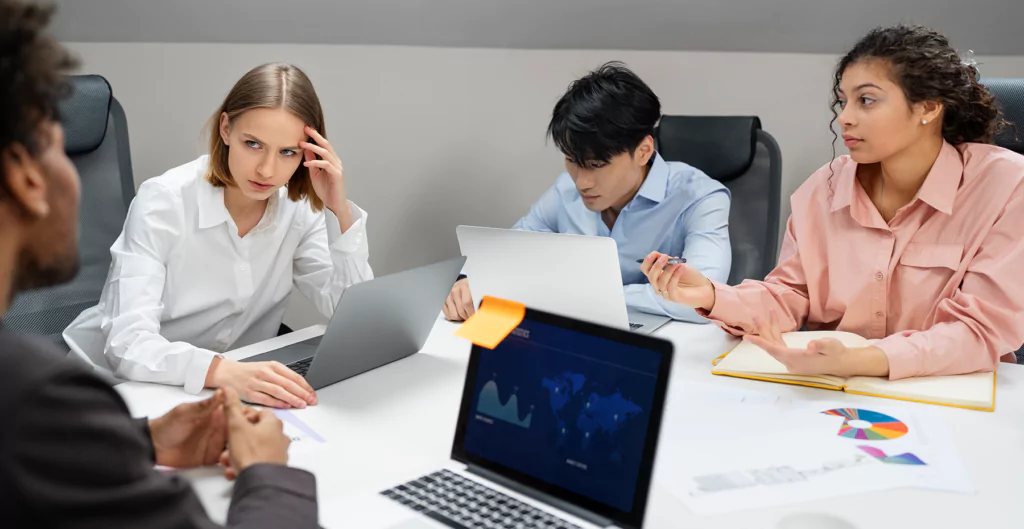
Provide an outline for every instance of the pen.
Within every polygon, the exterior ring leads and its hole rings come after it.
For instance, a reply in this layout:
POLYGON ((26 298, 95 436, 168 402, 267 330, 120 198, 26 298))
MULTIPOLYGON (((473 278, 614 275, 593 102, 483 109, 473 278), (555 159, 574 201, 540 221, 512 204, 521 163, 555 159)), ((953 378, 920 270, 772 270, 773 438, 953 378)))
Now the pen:
MULTIPOLYGON (((669 265, 686 263, 687 262, 685 258, 671 258, 667 260, 666 264, 669 265)), ((644 259, 637 259, 636 262, 640 264, 644 263, 644 259)))

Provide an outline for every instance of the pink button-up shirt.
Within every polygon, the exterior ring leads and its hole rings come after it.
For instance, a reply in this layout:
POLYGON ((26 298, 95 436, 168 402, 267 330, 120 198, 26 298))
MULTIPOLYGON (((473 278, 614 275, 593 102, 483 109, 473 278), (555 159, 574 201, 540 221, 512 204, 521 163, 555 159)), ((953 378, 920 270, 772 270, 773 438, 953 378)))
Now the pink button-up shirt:
POLYGON ((735 288, 715 283, 716 302, 708 317, 735 336, 755 331, 753 315, 774 310, 783 331, 797 330, 805 323, 810 330, 841 330, 880 340, 874 344, 887 355, 891 379, 929 375, 994 371, 1001 356, 1010 362, 1024 338, 1024 156, 991 145, 966 144, 955 147, 946 142, 914 200, 899 210, 887 225, 856 178, 857 163, 845 156, 833 161, 834 177, 827 165, 818 171, 791 196, 792 211, 778 265, 763 282, 748 280, 735 288))

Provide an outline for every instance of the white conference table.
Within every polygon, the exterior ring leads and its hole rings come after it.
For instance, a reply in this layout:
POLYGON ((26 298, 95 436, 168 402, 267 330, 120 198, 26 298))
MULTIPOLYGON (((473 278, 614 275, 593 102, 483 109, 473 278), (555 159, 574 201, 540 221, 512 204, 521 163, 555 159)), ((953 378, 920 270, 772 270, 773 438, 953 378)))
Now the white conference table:
MULTIPOLYGON (((387 487, 443 465, 449 458, 470 346, 452 334, 457 326, 439 319, 423 350, 418 354, 318 391, 319 405, 293 412, 323 436, 328 443, 291 455, 291 464, 316 474, 322 524, 338 517, 330 509, 343 498, 387 487)), ((782 529, 786 520, 826 513, 858 529, 975 527, 992 528, 1024 528, 1024 366, 1002 364, 998 373, 997 406, 994 413, 939 407, 978 492, 970 495, 912 489, 897 489, 764 509, 697 517, 655 480, 651 493, 645 528, 691 528, 782 529)), ((710 375, 711 360, 737 342, 713 325, 671 323, 655 334, 676 344, 671 387, 694 381, 765 391, 803 400, 847 400, 850 404, 869 403, 876 399, 837 392, 710 375)), ((135 416, 158 416, 176 405, 205 396, 187 395, 181 388, 142 383, 128 382, 116 386, 135 416)), ((212 519, 225 521, 232 487, 215 468, 182 472, 191 480, 212 519)), ((227 353, 228 358, 239 359, 322 334, 324 326, 314 326, 227 353)), ((672 440, 663 438, 658 451, 673 450, 672 440)), ((666 416, 671 415, 671 399, 666 416)))

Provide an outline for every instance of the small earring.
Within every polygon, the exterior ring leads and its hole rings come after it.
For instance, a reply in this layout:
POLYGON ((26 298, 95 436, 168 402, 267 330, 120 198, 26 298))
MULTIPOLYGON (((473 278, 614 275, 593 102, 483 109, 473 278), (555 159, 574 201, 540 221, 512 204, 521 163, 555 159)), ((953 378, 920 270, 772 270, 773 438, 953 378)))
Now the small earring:
POLYGON ((922 125, 926 125, 927 124, 927 120, 922 120, 922 125))

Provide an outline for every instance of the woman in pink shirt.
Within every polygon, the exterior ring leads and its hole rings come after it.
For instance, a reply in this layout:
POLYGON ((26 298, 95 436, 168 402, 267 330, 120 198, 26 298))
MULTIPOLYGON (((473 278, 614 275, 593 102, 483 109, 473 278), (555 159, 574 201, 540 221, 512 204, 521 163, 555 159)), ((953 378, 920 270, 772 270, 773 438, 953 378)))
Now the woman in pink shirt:
POLYGON ((1014 352, 1024 341, 1024 197, 1024 156, 989 144, 1002 123, 992 95, 978 81, 978 71, 970 61, 963 61, 944 36, 923 27, 898 26, 871 31, 840 61, 835 72, 833 109, 850 155, 837 158, 810 177, 791 197, 792 211, 777 267, 762 281, 747 281, 736 288, 713 282, 688 265, 665 265, 667 256, 653 252, 641 267, 661 296, 694 308, 732 334, 747 335, 795 373, 812 374, 886 376, 891 378, 993 371, 1001 357, 1012 362, 1014 352), (805 326, 812 330, 839 329, 877 340, 870 348, 848 348, 834 340, 816 340, 805 350, 786 348, 779 335, 805 326))

